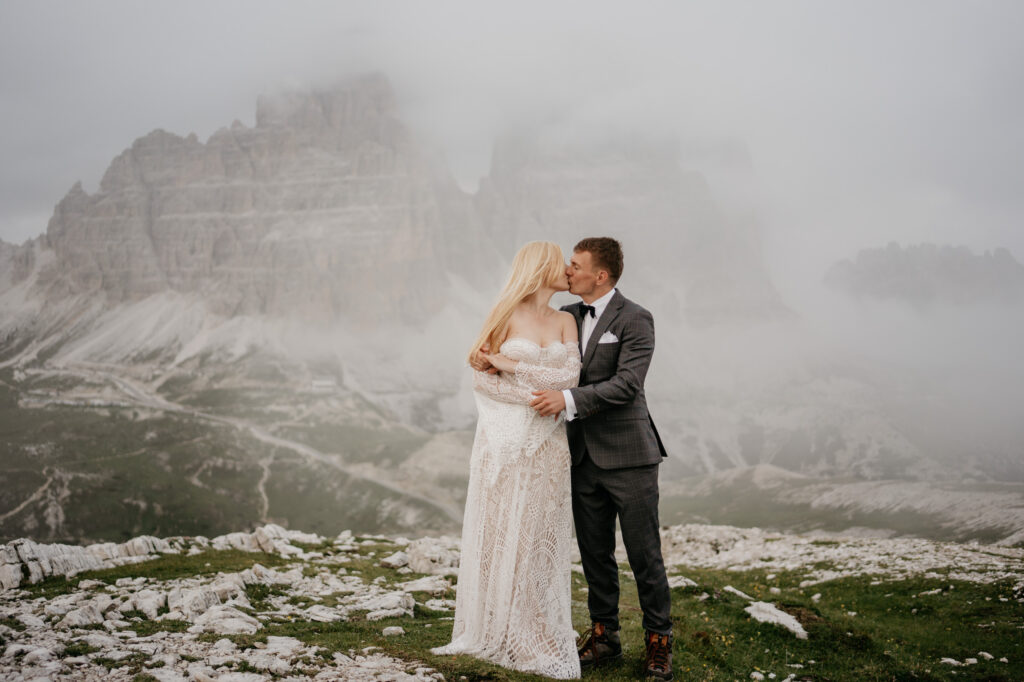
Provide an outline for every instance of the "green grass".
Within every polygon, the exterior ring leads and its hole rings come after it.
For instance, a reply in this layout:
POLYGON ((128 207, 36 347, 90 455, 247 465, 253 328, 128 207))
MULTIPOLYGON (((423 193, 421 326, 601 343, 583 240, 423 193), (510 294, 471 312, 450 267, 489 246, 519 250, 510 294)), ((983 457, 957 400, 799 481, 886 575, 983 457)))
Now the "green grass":
POLYGON ((427 533, 437 529, 451 529, 453 522, 432 505, 400 494, 370 481, 353 477, 326 464, 311 463, 291 451, 280 453, 269 466, 271 474, 266 490, 273 516, 288 519, 288 525, 330 537, 345 529, 361 532, 376 532, 383 528, 389 528, 396 532, 406 529, 420 533, 427 533))
MULTIPOLYGON (((747 680, 751 671, 774 672, 780 681, 792 672, 804 680, 934 680, 971 679, 1011 680, 1024 678, 1024 650, 1019 629, 1024 623, 1024 608, 1015 601, 1000 602, 998 597, 1013 598, 1007 584, 979 585, 924 578, 871 585, 868 578, 839 580, 799 589, 800 574, 781 574, 768 583, 763 572, 731 573, 723 571, 691 570, 686 572, 700 587, 673 590, 674 652, 677 680, 747 680), (755 622, 744 611, 747 601, 721 589, 730 584, 758 599, 772 601, 801 620, 810 636, 805 642, 779 627, 755 622), (967 669, 940 665, 940 657, 977 657, 980 650, 1009 658, 1009 664, 983 660, 967 669), (919 597, 917 593, 938 587, 947 588, 942 595, 919 597), (767 594, 770 585, 784 588, 781 596, 767 594), (820 602, 811 601, 812 594, 822 593, 820 602)), ((491 680, 540 680, 535 676, 517 673, 465 656, 433 656, 428 649, 447 643, 451 630, 450 615, 417 607, 415 617, 368 622, 358 617, 343 623, 274 622, 256 635, 231 637, 243 649, 271 635, 292 636, 302 641, 346 654, 372 645, 398 658, 421 661, 443 673, 448 679, 491 680), (397 638, 384 638, 380 632, 389 625, 401 625, 408 634, 397 638)), ((622 580, 621 613, 625 659, 618 667, 584 674, 585 680, 637 680, 643 661, 642 632, 634 582, 622 580)), ((579 631, 588 625, 583 579, 574 575, 574 621, 579 631)))
POLYGON ((269 446, 241 440, 236 429, 210 424, 188 416, 166 415, 135 419, 132 410, 114 410, 107 414, 83 408, 54 407, 31 409, 0 403, 0 450, 6 453, 0 465, 0 476, 12 485, 0 486, 0 511, 13 509, 43 484, 52 471, 61 474, 50 493, 60 495, 64 521, 57 526, 50 526, 43 505, 33 504, 0 523, 0 542, 23 536, 49 542, 123 541, 138 535, 213 535, 248 527, 261 511, 254 491, 262 473, 257 460, 270 452, 269 446), (36 457, 28 453, 45 445, 36 457))
POLYGON ((69 579, 62 576, 49 578, 33 585, 24 586, 32 598, 42 597, 49 598, 77 590, 77 582, 92 578, 112 585, 118 578, 131 577, 143 577, 159 581, 201 575, 211 575, 220 572, 235 572, 250 568, 257 563, 269 567, 280 566, 286 562, 281 557, 260 552, 246 552, 239 550, 210 550, 196 555, 170 554, 148 561, 106 569, 81 573, 69 579))
POLYGON ((185 632, 192 624, 186 621, 170 620, 155 621, 143 619, 142 621, 132 623, 130 629, 136 632, 139 637, 146 637, 161 632, 185 632))
POLYGON ((317 544, 301 542, 299 541, 292 541, 289 543, 307 552, 320 552, 326 554, 331 554, 335 552, 334 540, 328 538, 317 544))
POLYGON ((24 631, 26 628, 26 626, 15 618, 7 616, 2 616, 4 617, 0 617, 0 624, 8 627, 16 631, 24 631))
MULTIPOLYGON (((350 476, 329 464, 311 461, 291 450, 264 443, 244 430, 192 415, 131 408, 52 405, 22 408, 19 398, 69 388, 82 381, 74 376, 28 377, 15 382, 12 369, 0 369, 0 463, 0 514, 13 510, 47 484, 47 494, 0 521, 0 543, 26 536, 41 542, 83 543, 126 540, 139 535, 214 535, 252 528, 261 518, 330 537, 347 528, 358 532, 451 530, 455 523, 431 505, 350 476), (265 511, 259 487, 268 461, 272 473, 265 486, 270 505, 265 511), (62 513, 56 516, 49 507, 59 498, 62 513)), ((382 465, 398 463, 423 444, 428 436, 394 423, 357 400, 355 407, 343 409, 337 418, 345 423, 296 424, 283 436, 310 443, 328 453, 341 452, 349 462, 360 458, 382 465), (363 415, 373 423, 361 424, 363 415)), ((273 411, 272 405, 290 405, 297 413, 325 398, 285 392, 271 385, 261 388, 215 388, 198 400, 204 410, 218 414, 239 414, 274 432, 276 422, 292 420, 292 415, 273 411)), ((188 378, 180 378, 166 386, 174 398, 187 402, 188 378)))
MULTIPOLYGON (((681 680, 748 680, 750 672, 775 673, 777 681, 792 673, 800 680, 951 680, 963 679, 1024 680, 1024 609, 1008 582, 981 585, 942 578, 921 578, 887 581, 872 586, 873 577, 846 578, 800 588, 805 572, 779 572, 769 581, 767 571, 731 572, 720 570, 686 569, 681 572, 698 583, 697 587, 673 589, 674 649, 676 677, 681 680), (756 599, 771 602, 798 618, 810 635, 802 641, 781 627, 754 622, 744 610, 748 601, 723 589, 732 585, 756 599), (942 658, 979 658, 979 663, 968 668, 953 668, 938 662, 942 658), (1009 659, 1009 663, 982 660, 978 651, 1009 659), (940 587, 942 594, 920 595, 940 587), (781 594, 771 594, 770 587, 781 588, 781 594)), ((400 659, 419 661, 442 672, 447 679, 490 680, 542 680, 465 656, 433 656, 429 649, 447 643, 451 635, 452 613, 433 611, 418 605, 413 617, 367 621, 362 613, 351 614, 348 622, 324 623, 277 618, 255 635, 228 636, 242 648, 248 648, 272 635, 289 636, 326 649, 321 655, 327 662, 334 651, 349 654, 373 646, 400 659), (404 627, 407 635, 385 639, 381 631, 392 624, 404 627)), ((625 659, 616 667, 586 673, 583 679, 621 681, 638 679, 643 661, 641 614, 633 581, 623 575, 620 613, 625 659)), ((417 578, 377 566, 377 561, 391 546, 380 544, 375 557, 355 557, 345 568, 368 582, 383 574, 391 583, 417 578)), ((584 579, 573 574, 573 621, 579 632, 588 626, 584 579)), ((250 594, 256 607, 274 588, 265 588, 267 595, 250 594)), ((221 635, 205 634, 199 638, 215 642, 221 635)), ((336 603, 330 594, 322 603, 336 603)))
POLYGON ((81 640, 73 640, 73 641, 65 645, 61 657, 81 656, 99 651, 101 650, 81 640))
POLYGON ((97 657, 91 660, 93 663, 104 666, 109 670, 120 668, 129 668, 129 672, 136 672, 142 669, 143 665, 150 659, 147 655, 142 653, 133 653, 125 658, 117 659, 113 659, 105 657, 97 657))
POLYGON ((334 423, 320 422, 299 426, 291 425, 279 431, 281 436, 305 443, 323 452, 343 454, 346 461, 398 465, 426 442, 427 436, 399 426, 385 427, 381 425, 367 426, 354 420, 348 423, 334 423))
POLYGON ((699 588, 673 591, 677 628, 676 657, 681 669, 700 679, 716 680, 747 676, 751 670, 773 671, 781 678, 792 672, 813 675, 812 679, 858 680, 883 679, 948 679, 953 669, 940 664, 938 659, 977 657, 979 650, 1010 658, 1011 664, 984 661, 970 668, 970 674, 999 679, 1018 679, 1024 672, 1018 626, 1024 624, 1024 609, 1017 602, 998 602, 998 596, 1007 597, 1011 590, 1009 584, 981 586, 970 583, 952 583, 956 589, 931 597, 916 597, 919 592, 952 584, 948 581, 917 579, 871 585, 871 578, 849 578, 798 589, 800 575, 779 576, 769 584, 763 572, 733 573, 691 570, 685 573, 700 584, 699 588), (809 636, 806 642, 779 628, 753 622, 744 611, 745 600, 720 590, 728 583, 758 599, 772 602, 801 620, 809 636), (982 629, 977 625, 989 622, 995 611, 1001 615, 994 627, 982 629), (767 594, 770 585, 784 588, 781 595, 767 594), (695 597, 706 591, 713 596, 702 602, 695 597), (810 600, 814 592, 823 595, 818 603, 810 600), (805 668, 788 668, 793 662, 805 668))
POLYGON ((261 611, 268 610, 272 607, 267 600, 272 596, 281 596, 286 594, 285 590, 277 586, 257 583, 246 585, 245 590, 246 595, 254 611, 261 611))

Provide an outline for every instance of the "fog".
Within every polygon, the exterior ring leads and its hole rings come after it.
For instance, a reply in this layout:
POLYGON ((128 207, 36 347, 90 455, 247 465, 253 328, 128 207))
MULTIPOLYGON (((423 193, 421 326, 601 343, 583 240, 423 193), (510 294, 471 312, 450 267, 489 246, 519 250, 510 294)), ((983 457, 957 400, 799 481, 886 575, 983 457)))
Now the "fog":
POLYGON ((521 121, 666 132, 693 141, 735 139, 747 145, 756 172, 767 246, 773 262, 807 256, 814 262, 892 240, 967 244, 979 249, 1002 245, 1024 254, 1019 226, 1024 207, 1023 89, 1019 87, 1024 51, 1018 32, 1024 9, 1016 2, 706 3, 520 3, 268 2, 82 3, 10 1, 0 6, 0 238, 17 242, 42 232, 53 205, 78 178, 92 190, 110 159, 138 136, 158 127, 203 138, 233 119, 250 117, 257 93, 327 85, 350 73, 379 69, 394 81, 408 119, 438 141, 467 189, 486 171, 494 134, 521 121))
POLYGON ((850 299, 821 286, 828 267, 864 248, 925 242, 968 246, 977 253, 1003 246, 1024 259, 1024 87, 1023 5, 1018 2, 660 2, 483 3, 469 2, 34 2, 9 0, 0 9, 0 239, 17 243, 42 233, 54 205, 77 179, 92 193, 108 163, 135 138, 157 128, 204 138, 237 118, 250 125, 258 93, 329 87, 353 74, 379 70, 395 84, 404 121, 447 158, 462 187, 472 192, 488 170, 494 138, 522 126, 539 127, 558 135, 597 136, 625 132, 679 139, 684 167, 704 173, 724 212, 756 215, 767 268, 785 303, 802 319, 803 331, 856 359, 925 374, 982 417, 1010 426, 1018 420, 1024 317, 1020 305, 917 307, 850 299), (727 145, 749 158, 749 174, 719 169, 702 151, 727 145))

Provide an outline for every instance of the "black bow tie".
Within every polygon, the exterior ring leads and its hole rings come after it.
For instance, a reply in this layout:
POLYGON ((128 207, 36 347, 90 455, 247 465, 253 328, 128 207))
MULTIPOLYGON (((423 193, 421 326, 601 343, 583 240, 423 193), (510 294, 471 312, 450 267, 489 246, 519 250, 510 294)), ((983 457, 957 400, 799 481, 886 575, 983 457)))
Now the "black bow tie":
POLYGON ((581 315, 584 319, 588 313, 592 318, 596 318, 596 309, 593 305, 581 304, 581 315))

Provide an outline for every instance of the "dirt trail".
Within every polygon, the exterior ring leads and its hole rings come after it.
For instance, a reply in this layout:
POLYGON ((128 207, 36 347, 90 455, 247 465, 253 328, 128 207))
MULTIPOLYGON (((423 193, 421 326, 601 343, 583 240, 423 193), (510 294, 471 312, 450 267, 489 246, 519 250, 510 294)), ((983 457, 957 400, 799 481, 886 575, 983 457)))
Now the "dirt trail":
POLYGON ((47 480, 19 505, 12 509, 0 515, 0 523, 19 513, 30 505, 41 500, 49 488, 55 482, 55 477, 51 470, 48 469, 43 472, 47 476, 47 480))

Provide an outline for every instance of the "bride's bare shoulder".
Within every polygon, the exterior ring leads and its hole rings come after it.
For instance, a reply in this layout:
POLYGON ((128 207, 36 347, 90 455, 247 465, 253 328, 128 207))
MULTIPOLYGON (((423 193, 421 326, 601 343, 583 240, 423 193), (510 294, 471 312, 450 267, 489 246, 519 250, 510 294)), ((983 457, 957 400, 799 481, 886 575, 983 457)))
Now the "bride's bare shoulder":
POLYGON ((565 343, 578 341, 578 330, 575 317, 571 313, 564 311, 556 311, 558 321, 560 322, 562 331, 562 341, 565 343))
POLYGON ((555 315, 560 322, 564 324, 569 323, 575 325, 575 318, 573 314, 567 311, 557 310, 559 311, 555 311, 555 315))

